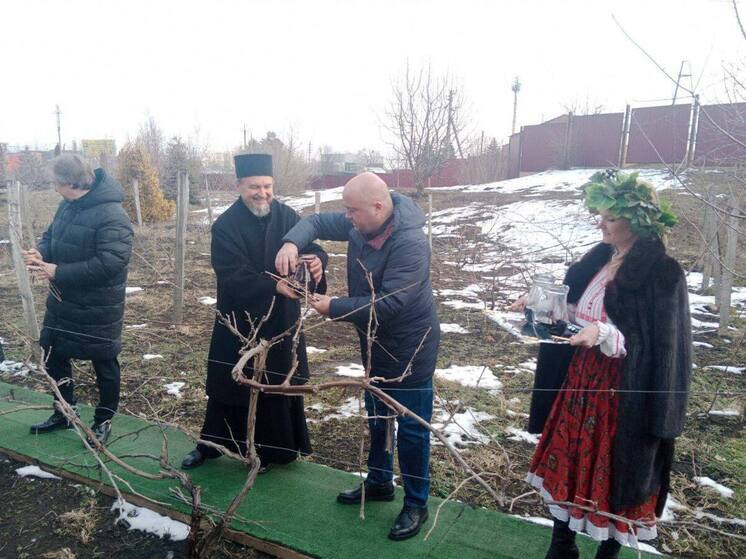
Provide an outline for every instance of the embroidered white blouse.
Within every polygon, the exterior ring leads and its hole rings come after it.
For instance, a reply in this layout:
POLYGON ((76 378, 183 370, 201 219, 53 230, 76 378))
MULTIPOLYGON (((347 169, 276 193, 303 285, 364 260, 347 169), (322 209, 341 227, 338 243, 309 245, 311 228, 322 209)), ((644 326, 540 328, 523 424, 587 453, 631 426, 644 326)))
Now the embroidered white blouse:
POLYGON ((599 335, 596 343, 603 354, 613 358, 622 358, 626 356, 625 341, 623 334, 616 328, 606 314, 603 303, 606 285, 610 280, 608 267, 604 267, 594 277, 575 306, 569 306, 572 321, 582 327, 596 323, 599 329, 599 335))

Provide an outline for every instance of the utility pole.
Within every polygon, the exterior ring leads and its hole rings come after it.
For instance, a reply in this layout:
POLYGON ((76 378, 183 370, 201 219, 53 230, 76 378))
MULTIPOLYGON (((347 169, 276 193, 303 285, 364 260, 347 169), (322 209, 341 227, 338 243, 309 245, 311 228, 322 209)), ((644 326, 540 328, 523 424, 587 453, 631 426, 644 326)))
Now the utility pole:
POLYGON ((511 89, 514 94, 514 98, 513 117, 512 122, 511 135, 515 133, 516 129, 517 111, 517 104, 518 94, 521 88, 521 84, 519 80, 518 76, 516 76, 512 85, 511 89))
POLYGON ((689 90, 691 91, 693 87, 691 69, 690 63, 686 60, 682 60, 672 100, 672 105, 676 104, 676 101, 679 89, 682 87, 682 78, 689 78, 690 86, 689 90), (688 68, 685 74, 685 66, 688 68))
POLYGON ((455 140, 459 155, 459 158, 463 159, 463 154, 461 145, 455 125, 453 117, 453 97, 456 90, 449 90, 448 103, 448 117, 447 140, 448 145, 452 148, 450 132, 452 131, 455 140))
POLYGON ((58 142, 56 151, 57 151, 56 155, 62 152, 61 131, 61 117, 60 119, 61 114, 59 105, 56 105, 56 116, 57 130, 58 142))

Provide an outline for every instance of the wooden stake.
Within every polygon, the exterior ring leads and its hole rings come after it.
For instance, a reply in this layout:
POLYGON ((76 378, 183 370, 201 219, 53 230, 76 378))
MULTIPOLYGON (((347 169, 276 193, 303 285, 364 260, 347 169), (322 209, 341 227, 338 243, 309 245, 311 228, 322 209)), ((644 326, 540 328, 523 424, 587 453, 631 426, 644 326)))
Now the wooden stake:
POLYGON ((39 360, 40 354, 38 344, 40 333, 34 305, 33 295, 29 275, 23 259, 22 251, 24 247, 22 237, 23 228, 21 206, 21 186, 19 181, 11 181, 8 187, 9 232, 12 249, 12 255, 16 277, 22 302, 27 334, 32 342, 32 349, 35 359, 39 360))
POLYGON ((321 198, 321 192, 319 191, 315 191, 314 196, 315 194, 315 214, 319 214, 320 212, 321 198))
POLYGON ((208 222, 211 227, 213 223, 213 214, 211 204, 211 200, 208 179, 206 175, 204 177, 206 196, 207 211, 208 217, 208 222))
POLYGON ((432 251, 432 225, 433 203, 433 196, 432 192, 428 192, 428 236, 429 246, 432 251))
POLYGON ((174 324, 180 325, 183 321, 184 284, 185 280, 184 274, 185 266, 186 237, 189 205, 189 178, 186 172, 180 171, 177 176, 177 199, 176 222, 176 246, 174 302, 174 324))
POLYGON ((142 228, 142 218, 140 196, 139 187, 139 183, 137 179, 132 181, 132 186, 134 194, 134 199, 136 211, 136 216, 138 228, 142 228))
POLYGON ((720 306, 719 335, 723 336, 727 334, 730 321, 731 297, 733 282, 733 270, 735 269, 737 250, 738 232, 739 218, 735 216, 739 214, 739 202, 735 193, 731 196, 730 213, 733 214, 729 219, 727 230, 727 241, 725 255, 725 261, 722 267, 722 276, 720 288, 720 306))

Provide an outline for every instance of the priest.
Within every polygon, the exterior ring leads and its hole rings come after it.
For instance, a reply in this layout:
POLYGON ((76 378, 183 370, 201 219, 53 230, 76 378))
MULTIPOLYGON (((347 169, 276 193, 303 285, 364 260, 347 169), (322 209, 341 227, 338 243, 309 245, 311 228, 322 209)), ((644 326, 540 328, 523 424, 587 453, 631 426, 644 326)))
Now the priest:
MULTIPOLYGON (((211 263, 217 278, 217 308, 221 315, 235 317, 238 329, 247 336, 251 330, 249 319, 257 323, 272 308, 270 316, 261 326, 258 338, 269 339, 292 328, 300 316, 300 300, 285 281, 277 282, 265 272, 276 273, 274 262, 284 235, 301 219, 296 211, 274 198, 274 184, 271 154, 245 154, 234 157, 239 197, 212 225, 211 263)), ((247 422, 250 390, 232 379, 231 370, 239 358, 240 340, 216 317, 209 350, 206 389, 208 401, 201 437, 244 455, 246 451, 247 422)), ((262 465, 260 473, 265 472, 271 465, 291 462, 300 454, 310 454, 311 448, 304 412, 303 397, 260 393, 258 397, 255 437, 255 446, 262 465)), ((292 332, 269 350, 262 382, 281 385, 292 366, 292 332)), ((326 289, 324 271, 329 257, 318 245, 312 243, 304 248, 308 270, 317 285, 317 292, 324 293, 326 289)), ((221 454, 213 447, 199 443, 181 462, 184 469, 194 468, 221 454)), ((297 348, 299 364, 291 384, 307 383, 309 372, 305 342, 302 335, 297 348)), ((254 375, 253 368, 249 364, 243 371, 248 378, 254 375)))

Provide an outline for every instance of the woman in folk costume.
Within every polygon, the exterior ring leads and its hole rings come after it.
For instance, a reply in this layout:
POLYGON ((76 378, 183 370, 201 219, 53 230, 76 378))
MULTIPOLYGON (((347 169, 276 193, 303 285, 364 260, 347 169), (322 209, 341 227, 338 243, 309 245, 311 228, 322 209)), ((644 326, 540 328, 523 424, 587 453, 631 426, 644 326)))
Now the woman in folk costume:
POLYGON ((600 542, 596 559, 618 557, 621 545, 656 538, 656 516, 660 516, 667 497, 675 439, 684 427, 691 368, 691 331, 686 280, 680 265, 667 254, 663 241, 665 230, 677 222, 666 206, 659 204, 652 188, 632 175, 608 171, 595 174, 583 187, 586 206, 599 217, 603 240, 569 269, 565 282, 570 286, 569 300, 575 323, 584 328, 569 340, 575 348, 564 383, 551 407, 526 480, 540 492, 554 518, 552 541, 546 559, 570 559, 580 557, 574 533, 583 531, 600 542), (598 513, 610 513, 633 522, 625 522, 598 513))

